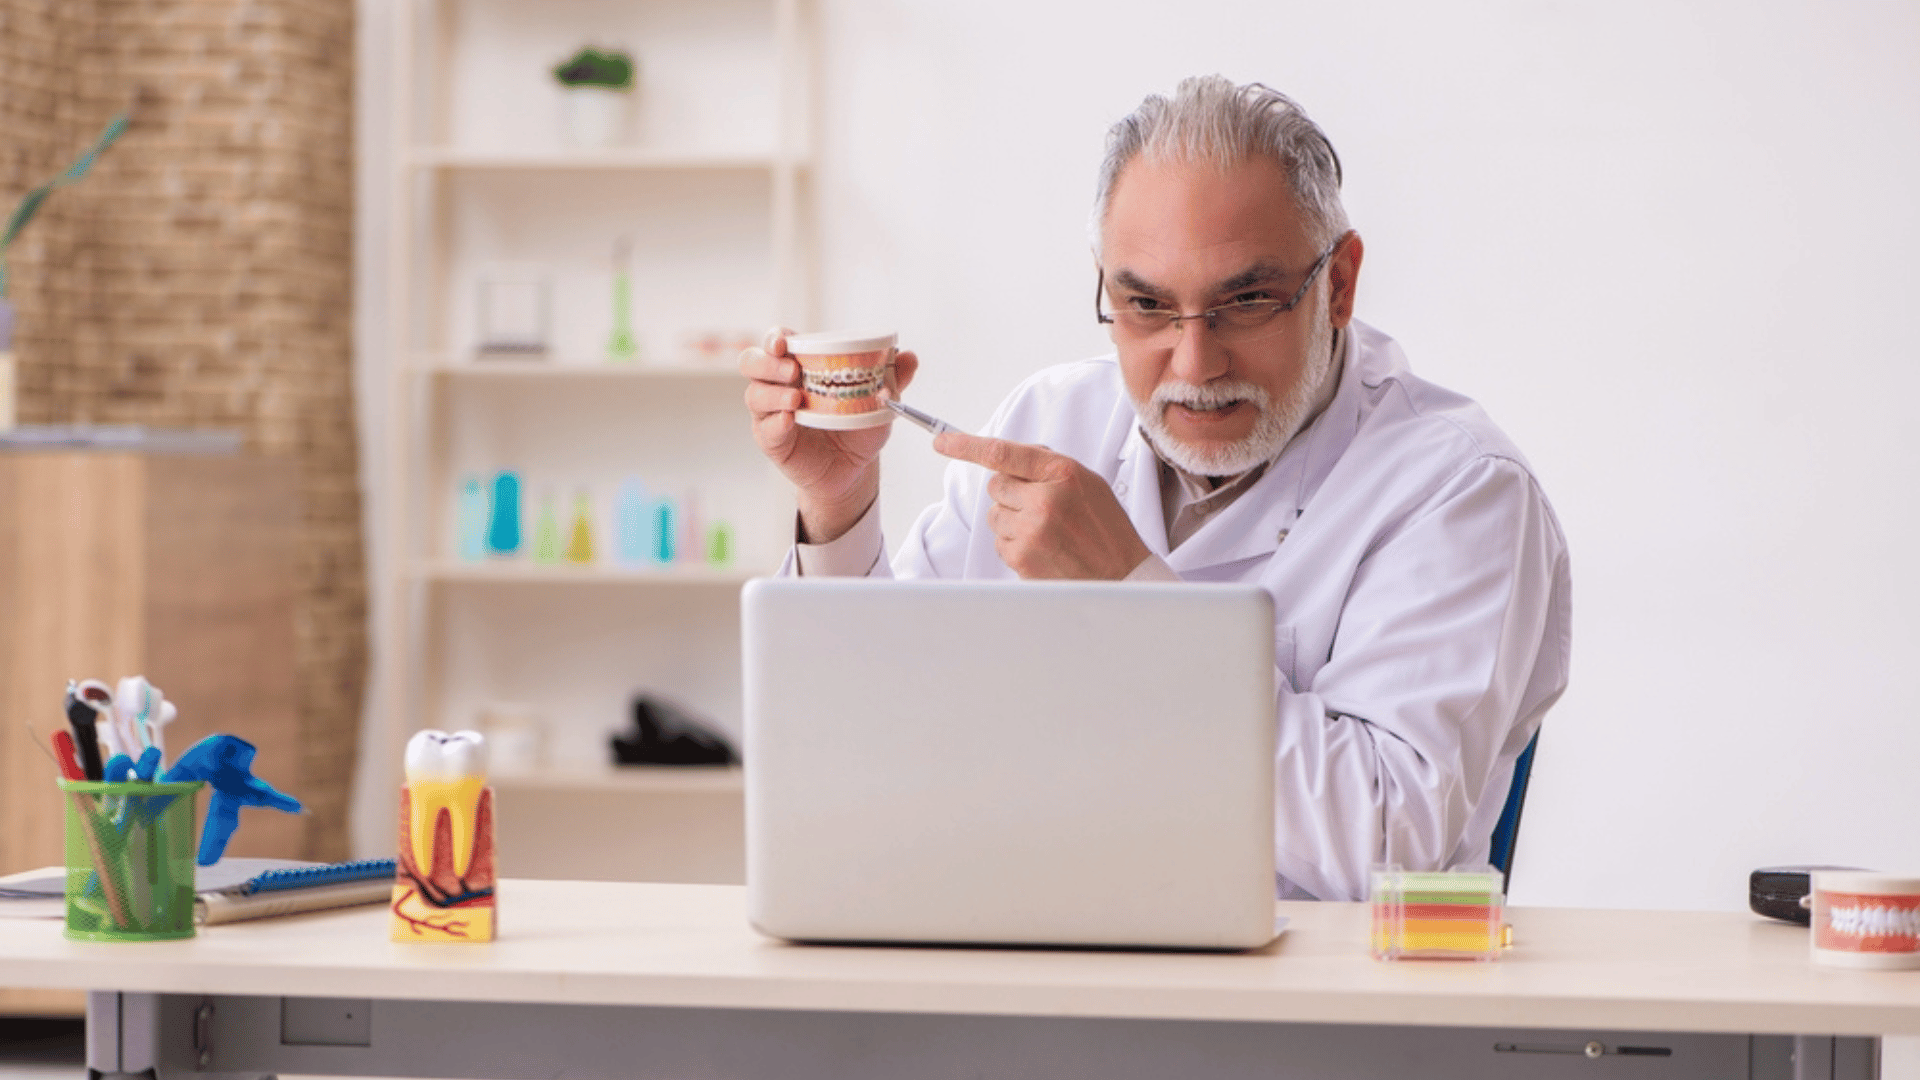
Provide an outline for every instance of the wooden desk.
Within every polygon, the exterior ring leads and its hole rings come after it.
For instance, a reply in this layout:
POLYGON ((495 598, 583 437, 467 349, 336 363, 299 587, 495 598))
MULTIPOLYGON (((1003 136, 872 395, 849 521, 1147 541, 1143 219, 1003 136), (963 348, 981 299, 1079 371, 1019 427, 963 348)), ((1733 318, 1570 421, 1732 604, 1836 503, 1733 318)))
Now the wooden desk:
POLYGON ((740 887, 506 880, 501 887, 502 940, 487 947, 390 945, 382 907, 217 927, 190 941, 126 946, 70 944, 53 922, 0 921, 0 978, 8 985, 96 989, 89 1016, 96 1069, 174 1073, 504 1077, 1143 1077, 1602 1076, 1579 1050, 1596 1040, 1607 1048, 1604 1076, 1797 1077, 1824 1054, 1823 1078, 1874 1076, 1877 1034, 1920 1034, 1920 973, 1842 972, 1808 966, 1805 931, 1737 914, 1514 910, 1516 946, 1500 963, 1378 963, 1365 955, 1367 909, 1359 904, 1281 904, 1292 925, 1277 943, 1251 955, 820 947, 771 942, 749 929, 740 887), (1618 1054, 1621 1046, 1669 1053, 1618 1054))
MULTIPOLYGON (((28 724, 42 741, 65 723, 60 706, 67 679, 148 675, 180 709, 180 717, 165 735, 174 755, 214 730, 238 734, 258 746, 257 773, 285 791, 312 795, 300 747, 296 689, 296 556, 300 521, 297 466, 291 459, 73 450, 0 451, 0 768, 0 867, 9 871, 59 863, 64 858, 63 811, 46 745, 28 738, 28 724)), ((237 837, 231 854, 303 857, 303 818, 255 812, 237 837)), ((75 995, 24 994, 0 989, 0 1013, 78 1014, 83 1002, 75 995)))

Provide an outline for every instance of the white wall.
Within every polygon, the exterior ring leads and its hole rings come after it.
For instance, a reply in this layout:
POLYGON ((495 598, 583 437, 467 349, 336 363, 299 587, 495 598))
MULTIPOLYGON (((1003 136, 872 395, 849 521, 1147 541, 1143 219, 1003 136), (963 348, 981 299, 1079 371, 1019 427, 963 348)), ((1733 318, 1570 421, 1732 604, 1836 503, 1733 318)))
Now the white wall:
MULTIPOLYGON (((1327 129, 1344 159, 1350 215, 1368 242, 1359 316, 1401 339, 1422 374, 1479 398, 1529 453, 1563 519, 1575 560, 1575 665, 1571 689, 1547 721, 1518 855, 1513 899, 1526 904, 1740 908, 1751 867, 1808 860, 1918 869, 1920 698, 1904 663, 1920 646, 1920 574, 1907 548, 1919 515, 1920 426, 1911 422, 1920 358, 1907 327, 1920 281, 1920 6, 1910 3, 1346 3, 1037 4, 1030 0, 829 0, 825 5, 821 195, 826 323, 896 325, 926 363, 915 400, 955 422, 978 425, 1016 380, 1039 365, 1105 349, 1089 313, 1093 283, 1083 227, 1105 126, 1142 97, 1197 72, 1265 82, 1298 98, 1327 129)), ((896 536, 936 489, 939 466, 916 431, 902 428, 889 458, 885 519, 896 536)))
MULTIPOLYGON (((1905 551, 1920 505, 1907 474, 1920 458, 1920 429, 1908 422, 1920 358, 1901 325, 1920 290, 1920 4, 1559 2, 1276 4, 1268 0, 1050 5, 1027 0, 816 0, 822 67, 818 183, 822 324, 896 326, 926 365, 913 399, 958 424, 977 425, 1018 378, 1044 364, 1105 350, 1093 321, 1085 217, 1105 127, 1142 97, 1197 72, 1265 82, 1296 96, 1328 130, 1346 165, 1349 212, 1368 245, 1359 316, 1401 339, 1420 373, 1479 398, 1529 453, 1565 524, 1575 559, 1575 664, 1572 687, 1547 722, 1516 865, 1514 901, 1529 904, 1741 908, 1749 868, 1805 860, 1920 870, 1911 763, 1920 757, 1920 696, 1900 675, 1920 636, 1920 576, 1905 551)), ((939 465, 916 430, 901 428, 889 453, 884 515, 894 536, 937 491, 939 465)), ((377 239, 380 188, 379 102, 363 103, 363 239, 377 239)), ((380 381, 362 381, 370 461, 379 445, 380 381)), ((362 317, 377 317, 378 282, 367 282, 362 317)), ((386 821, 361 831, 383 844, 386 821)))

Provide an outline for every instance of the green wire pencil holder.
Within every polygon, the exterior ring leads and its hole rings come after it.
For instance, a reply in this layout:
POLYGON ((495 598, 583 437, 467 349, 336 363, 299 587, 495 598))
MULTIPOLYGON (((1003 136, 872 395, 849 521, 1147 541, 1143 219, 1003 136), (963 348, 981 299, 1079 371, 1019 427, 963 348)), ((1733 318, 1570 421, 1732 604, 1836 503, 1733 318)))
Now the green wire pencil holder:
POLYGON ((65 936, 72 940, 107 942, 172 940, 194 936, 195 862, 193 837, 195 794, 204 783, 89 782, 60 780, 66 806, 65 853, 65 936))

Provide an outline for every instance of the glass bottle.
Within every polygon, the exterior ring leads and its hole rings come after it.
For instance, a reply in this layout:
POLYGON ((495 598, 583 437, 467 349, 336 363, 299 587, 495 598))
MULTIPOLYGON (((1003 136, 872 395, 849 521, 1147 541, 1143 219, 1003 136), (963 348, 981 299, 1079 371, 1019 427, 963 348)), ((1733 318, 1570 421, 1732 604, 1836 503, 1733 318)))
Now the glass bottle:
POLYGON ((552 565, 561 562, 561 551, 558 522, 553 493, 549 489, 543 493, 542 502, 535 529, 533 558, 536 563, 552 565))
POLYGON ((583 488, 576 496, 572 523, 565 555, 568 562, 578 565, 590 565, 594 560, 594 546, 592 532, 592 510, 590 493, 583 488))
POLYGON ((632 329, 631 306, 630 242, 624 236, 615 242, 613 266, 613 329, 607 346, 608 358, 612 363, 632 363, 638 356, 637 343, 632 329))

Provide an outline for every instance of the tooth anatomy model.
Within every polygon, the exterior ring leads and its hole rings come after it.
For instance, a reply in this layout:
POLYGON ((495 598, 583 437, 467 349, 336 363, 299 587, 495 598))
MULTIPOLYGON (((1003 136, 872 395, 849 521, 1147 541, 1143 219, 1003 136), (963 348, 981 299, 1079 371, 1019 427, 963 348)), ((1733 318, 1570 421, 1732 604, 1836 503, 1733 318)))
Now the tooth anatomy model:
POLYGON ((392 903, 391 938, 397 942, 449 941, 482 942, 492 941, 495 929, 493 793, 486 785, 488 750, 484 736, 476 732, 423 730, 411 737, 405 752, 406 783, 401 792, 398 867, 392 903))

